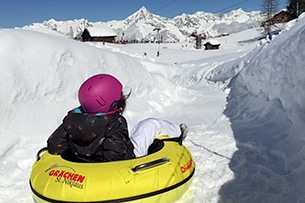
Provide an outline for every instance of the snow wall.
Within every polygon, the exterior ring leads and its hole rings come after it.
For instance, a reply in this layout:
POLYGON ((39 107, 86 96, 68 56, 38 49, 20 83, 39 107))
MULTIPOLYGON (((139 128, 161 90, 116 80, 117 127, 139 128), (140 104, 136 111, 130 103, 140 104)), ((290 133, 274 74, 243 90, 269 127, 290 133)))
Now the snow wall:
POLYGON ((235 175, 235 179, 222 186, 219 193, 221 197, 220 202, 248 202, 275 202, 279 203, 296 202, 305 202, 305 131, 305 54, 304 50, 305 44, 305 14, 297 20, 290 22, 284 31, 270 43, 262 44, 238 64, 235 66, 243 66, 241 71, 231 81, 229 85, 231 90, 227 100, 227 105, 225 113, 230 119, 238 149, 234 154, 230 163, 230 167, 235 175))

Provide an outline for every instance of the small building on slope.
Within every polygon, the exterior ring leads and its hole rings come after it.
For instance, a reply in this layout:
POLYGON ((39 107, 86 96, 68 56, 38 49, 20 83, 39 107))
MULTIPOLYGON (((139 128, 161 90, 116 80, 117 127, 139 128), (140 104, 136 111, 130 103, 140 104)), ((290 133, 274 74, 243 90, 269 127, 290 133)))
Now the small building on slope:
POLYGON ((220 42, 218 40, 212 39, 208 41, 203 45, 205 46, 205 50, 208 50, 219 49, 220 45, 220 42))
POLYGON ((114 43, 117 36, 117 34, 110 28, 106 26, 102 25, 100 25, 93 27, 89 27, 85 28, 81 35, 82 39, 82 41, 85 41, 104 42, 114 43))

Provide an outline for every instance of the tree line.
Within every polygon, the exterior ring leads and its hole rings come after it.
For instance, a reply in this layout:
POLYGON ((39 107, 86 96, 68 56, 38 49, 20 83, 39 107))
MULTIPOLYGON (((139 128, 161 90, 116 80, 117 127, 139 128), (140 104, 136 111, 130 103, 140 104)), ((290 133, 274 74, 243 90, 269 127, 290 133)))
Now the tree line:
POLYGON ((287 10, 289 13, 290 14, 296 18, 303 12, 305 11, 305 0, 288 0, 288 3, 287 10))
MULTIPOLYGON (((288 13, 296 18, 303 12, 305 11, 305 0, 287 0, 287 11, 288 13)), ((267 14, 272 15, 277 12, 278 7, 279 3, 279 0, 263 0, 262 5, 262 10, 267 14)))

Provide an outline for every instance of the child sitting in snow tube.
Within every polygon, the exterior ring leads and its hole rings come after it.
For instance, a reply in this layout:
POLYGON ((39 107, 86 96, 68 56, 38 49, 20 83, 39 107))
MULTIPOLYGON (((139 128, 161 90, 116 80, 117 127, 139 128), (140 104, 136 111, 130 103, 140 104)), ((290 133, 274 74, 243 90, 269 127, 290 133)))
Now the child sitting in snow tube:
POLYGON ((130 94, 123 96, 122 89, 122 85, 119 80, 112 76, 107 74, 98 74, 87 79, 80 87, 78 94, 79 101, 81 106, 70 111, 64 118, 62 123, 53 133, 48 139, 47 144, 49 153, 61 155, 65 152, 69 151, 73 158, 85 162, 98 162, 122 160, 130 159, 146 155, 148 147, 152 144, 155 138, 159 135, 168 135, 171 137, 186 136, 187 128, 185 124, 178 126, 166 121, 153 118, 142 120, 134 129, 130 140, 126 120, 122 115, 126 105, 126 101, 130 94))

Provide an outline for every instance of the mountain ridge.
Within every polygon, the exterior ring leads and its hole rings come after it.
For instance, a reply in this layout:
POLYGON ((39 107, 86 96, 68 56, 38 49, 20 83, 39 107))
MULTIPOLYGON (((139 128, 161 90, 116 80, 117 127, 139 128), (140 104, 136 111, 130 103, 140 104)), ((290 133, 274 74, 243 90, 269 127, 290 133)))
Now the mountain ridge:
POLYGON ((183 42, 192 39, 191 34, 194 32, 209 36, 216 36, 224 33, 229 34, 239 32, 250 28, 259 27, 263 19, 259 11, 246 12, 241 9, 233 10, 224 14, 216 14, 200 11, 193 14, 186 14, 184 13, 173 18, 167 18, 152 13, 143 6, 139 10, 122 20, 115 20, 104 22, 90 22, 85 18, 76 20, 62 21, 56 21, 55 19, 51 19, 42 23, 34 23, 26 27, 40 27, 42 26, 59 32, 67 36, 71 36, 71 29, 73 32, 73 38, 79 36, 84 29, 89 26, 96 27, 100 25, 106 25, 113 29, 117 34, 117 40, 120 39, 130 41, 155 41, 159 33, 163 42, 183 42), (154 32, 155 28, 159 28, 160 33, 154 32))

